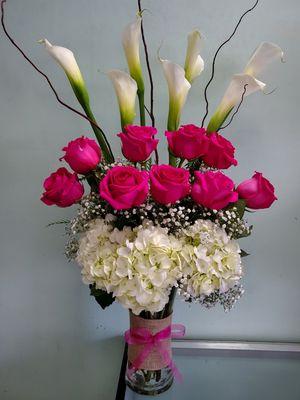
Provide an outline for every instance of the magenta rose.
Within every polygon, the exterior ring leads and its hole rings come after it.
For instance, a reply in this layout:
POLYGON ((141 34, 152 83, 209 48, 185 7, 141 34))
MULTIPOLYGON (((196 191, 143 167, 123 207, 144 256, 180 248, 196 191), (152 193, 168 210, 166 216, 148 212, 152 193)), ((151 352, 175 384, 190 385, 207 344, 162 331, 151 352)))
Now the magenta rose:
POLYGON ((274 187, 260 172, 255 172, 251 179, 246 180, 239 185, 238 184, 237 191, 240 198, 245 200, 247 207, 254 209, 262 209, 269 208, 276 199, 274 187))
POLYGON ((151 154, 157 147, 159 141, 153 138, 157 133, 156 128, 148 126, 138 126, 128 125, 124 128, 124 132, 119 133, 118 136, 121 140, 122 144, 122 150, 123 154, 129 161, 134 162, 141 162, 145 161, 149 158, 151 154))
POLYGON ((43 186, 44 186, 45 191, 40 199, 47 205, 56 205, 60 207, 68 207, 77 202, 81 199, 84 193, 84 188, 82 184, 78 181, 78 176, 74 173, 70 173, 65 167, 59 168, 56 172, 52 173, 49 177, 45 179, 43 186))
POLYGON ((235 149, 231 142, 226 139, 217 133, 214 132, 209 135, 209 145, 207 151, 202 158, 206 165, 219 169, 226 169, 233 165, 236 166, 238 161, 234 158, 235 149))
POLYGON ((150 171, 151 195, 156 202, 163 204, 172 204, 188 195, 190 191, 189 175, 189 171, 182 168, 178 168, 168 165, 153 165, 150 171))
POLYGON ((116 166, 109 170, 106 175, 102 180, 99 187, 100 196, 108 202, 115 210, 128 209, 140 205, 146 201, 149 189, 149 176, 148 172, 139 170, 131 166, 116 166))
POLYGON ((206 134, 205 128, 200 128, 194 125, 191 124, 180 127, 178 131, 169 131, 165 132, 168 142, 169 147, 172 152, 174 156, 179 157, 183 159, 191 160, 197 158, 204 155, 207 151, 209 142, 209 138, 206 134))
POLYGON ((101 150, 98 144, 93 140, 83 136, 81 137, 69 142, 67 146, 62 149, 65 151, 65 155, 60 159, 63 159, 69 164, 73 171, 80 174, 85 174, 96 168, 101 159, 101 150))
POLYGON ((214 172, 210 171, 202 173, 196 170, 195 175, 195 181, 192 187, 191 194, 194 201, 199 204, 210 209, 220 210, 227 206, 230 203, 238 201, 238 194, 234 190, 234 182, 228 177, 219 171, 214 172))

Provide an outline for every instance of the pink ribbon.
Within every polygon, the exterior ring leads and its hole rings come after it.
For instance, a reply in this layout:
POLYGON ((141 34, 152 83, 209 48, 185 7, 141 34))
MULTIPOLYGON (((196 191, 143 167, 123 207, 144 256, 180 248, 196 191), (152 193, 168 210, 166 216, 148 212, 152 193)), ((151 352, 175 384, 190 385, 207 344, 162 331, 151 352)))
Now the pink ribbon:
POLYGON ((147 358, 155 347, 158 349, 166 365, 171 369, 173 373, 175 378, 180 381, 183 379, 175 364, 172 360, 168 351, 165 346, 166 340, 171 339, 175 339, 182 338, 185 334, 185 327, 180 324, 172 324, 163 329, 155 334, 153 334, 149 329, 143 328, 131 328, 125 332, 125 341, 130 345, 144 345, 139 355, 132 362, 133 370, 139 369, 143 363, 147 358))

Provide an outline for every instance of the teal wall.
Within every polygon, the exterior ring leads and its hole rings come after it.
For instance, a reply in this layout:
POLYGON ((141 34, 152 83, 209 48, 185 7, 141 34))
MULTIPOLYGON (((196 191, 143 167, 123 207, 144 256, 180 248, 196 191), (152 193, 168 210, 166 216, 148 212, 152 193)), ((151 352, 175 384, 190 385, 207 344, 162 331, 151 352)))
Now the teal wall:
MULTIPOLYGON (((0 292, 0 398, 4 400, 83 399, 112 400, 120 362, 122 343, 119 337, 127 327, 127 313, 117 303, 104 313, 89 296, 88 288, 82 284, 78 267, 67 262, 64 257, 64 237, 61 227, 45 228, 48 222, 71 216, 74 211, 44 206, 39 200, 43 178, 59 166, 60 149, 71 139, 83 134, 92 136, 89 126, 81 119, 59 106, 45 83, 19 55, 1 33, 0 42, 0 115, 1 127, 0 150, 0 245, 1 249, 0 292)), ((299 207, 300 183, 299 164, 299 106, 300 102, 299 69, 300 4, 298 0, 263 0, 255 12, 246 18, 232 42, 222 51, 217 66, 216 78, 209 92, 212 110, 223 93, 231 75, 242 70, 253 49, 263 40, 277 42, 286 52, 286 63, 275 66, 265 77, 270 89, 278 88, 272 96, 257 94, 247 100, 238 117, 226 132, 226 136, 236 145, 239 168, 229 170, 231 176, 238 182, 250 176, 254 170, 262 171, 275 185, 279 200, 272 209, 248 215, 255 228, 253 236, 243 241, 242 247, 252 254, 245 261, 245 296, 231 313, 226 314, 220 309, 206 311, 195 305, 189 306, 178 300, 174 320, 186 324, 188 337, 208 339, 300 340, 299 289, 300 276, 299 255, 300 220, 299 207)), ((73 49, 86 79, 95 113, 111 140, 114 150, 119 152, 119 144, 115 134, 119 131, 119 116, 112 87, 104 72, 111 68, 126 68, 120 41, 121 30, 135 16, 135 2, 131 0, 51 0, 7 0, 7 28, 31 56, 51 77, 62 98, 77 106, 62 71, 52 62, 36 40, 46 37, 54 43, 73 49)), ((165 151, 164 131, 166 123, 167 103, 166 84, 156 58, 156 51, 162 42, 161 56, 183 64, 187 32, 198 27, 206 37, 203 54, 207 68, 192 88, 181 122, 198 124, 204 113, 203 88, 208 78, 212 56, 217 47, 232 30, 238 18, 253 0, 232 0, 228 2, 217 0, 144 0, 145 22, 155 81, 155 112, 161 136, 161 151, 165 151)))

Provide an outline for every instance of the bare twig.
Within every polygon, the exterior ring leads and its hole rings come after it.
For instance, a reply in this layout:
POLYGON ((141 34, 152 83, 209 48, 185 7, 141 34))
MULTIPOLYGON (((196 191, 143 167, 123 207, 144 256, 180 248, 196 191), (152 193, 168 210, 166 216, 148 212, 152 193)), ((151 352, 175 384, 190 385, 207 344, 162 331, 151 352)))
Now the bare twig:
POLYGON ((236 110, 232 115, 228 123, 225 125, 219 128, 218 131, 222 130, 228 127, 232 122, 234 118, 237 114, 238 113, 240 108, 242 104, 243 103, 247 88, 248 84, 246 84, 245 83, 244 88, 239 105, 238 106, 236 109, 236 110))
MULTIPOLYGON (((149 77, 150 85, 150 110, 146 109, 150 117, 152 125, 152 127, 155 127, 154 105, 154 89, 152 73, 149 58, 148 48, 147 46, 143 24, 143 19, 141 22, 141 32, 144 49, 147 68, 149 77)), ((138 0, 138 7, 139 13, 141 16, 143 11, 141 5, 141 0, 138 0)), ((157 149, 155 151, 155 157, 156 163, 157 165, 159 161, 157 149)))
POLYGON ((61 105, 80 116, 86 120, 92 125, 101 131, 108 146, 111 152, 109 144, 101 127, 94 121, 81 112, 64 102, 59 96, 57 92, 49 78, 24 52, 7 31, 6 26, 4 20, 4 5, 6 2, 6 0, 1 0, 1 23, 4 33, 11 43, 19 52, 34 69, 41 75, 45 78, 50 88, 54 94, 57 100, 61 105))
POLYGON ((151 118, 151 114, 150 111, 146 105, 144 105, 144 107, 149 117, 151 118))
POLYGON ((207 94, 208 89, 210 85, 214 78, 215 73, 215 69, 216 59, 221 49, 232 39, 236 32, 244 17, 253 10, 255 9, 259 2, 259 0, 256 0, 255 4, 249 9, 243 13, 235 27, 234 30, 228 39, 227 39, 220 45, 215 54, 213 59, 211 76, 205 88, 204 93, 205 100, 206 104, 206 112, 203 118, 202 123, 202 127, 203 127, 207 116, 209 111, 209 106, 207 94))

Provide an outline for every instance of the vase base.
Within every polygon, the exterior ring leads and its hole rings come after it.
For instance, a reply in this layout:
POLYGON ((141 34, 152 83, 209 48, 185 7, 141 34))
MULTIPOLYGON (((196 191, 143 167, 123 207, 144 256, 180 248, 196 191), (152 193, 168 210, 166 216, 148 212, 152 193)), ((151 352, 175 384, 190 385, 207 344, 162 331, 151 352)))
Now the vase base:
POLYGON ((147 371, 145 374, 145 371, 139 370, 133 373, 130 377, 128 376, 125 377, 126 384, 131 390, 139 394, 153 396, 158 395, 168 390, 172 386, 174 378, 172 373, 169 368, 165 368, 158 371, 147 371))

